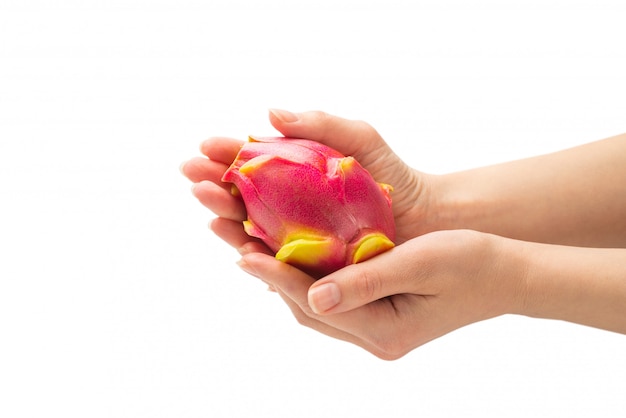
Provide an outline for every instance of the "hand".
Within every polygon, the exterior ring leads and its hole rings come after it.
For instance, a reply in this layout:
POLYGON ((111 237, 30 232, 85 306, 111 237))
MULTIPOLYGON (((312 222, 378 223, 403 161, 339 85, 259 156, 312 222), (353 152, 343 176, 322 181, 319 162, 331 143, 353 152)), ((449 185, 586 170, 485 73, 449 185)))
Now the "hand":
POLYGON ((346 267, 317 281, 299 270, 264 254, 252 253, 243 256, 239 264, 246 271, 267 283, 278 292, 290 308, 299 323, 332 337, 353 343, 384 359, 390 360, 397 359, 420 345, 465 325, 507 313, 519 312, 524 302, 524 264, 517 255, 524 243, 474 231, 455 230, 430 233, 411 240, 367 261, 346 267))
MULTIPOLYGON (((270 123, 285 136, 316 140, 355 158, 368 170, 377 181, 392 185, 395 189, 392 193, 393 207, 396 223, 396 243, 400 243, 433 229, 432 222, 436 217, 427 215, 428 205, 428 176, 412 169, 402 162, 372 127, 365 122, 342 119, 322 112, 309 112, 294 114, 284 111, 272 110, 270 114, 270 123)), ((235 158, 243 142, 238 140, 226 138, 212 138, 201 144, 201 152, 209 159, 199 157, 186 162, 180 170, 194 183, 193 192, 199 201, 219 217, 212 222, 211 227, 216 234, 242 253, 255 252, 270 253, 269 249, 258 240, 247 235, 243 230, 242 221, 246 219, 245 208, 241 199, 234 197, 230 194, 230 184, 221 182, 221 177, 235 158)))

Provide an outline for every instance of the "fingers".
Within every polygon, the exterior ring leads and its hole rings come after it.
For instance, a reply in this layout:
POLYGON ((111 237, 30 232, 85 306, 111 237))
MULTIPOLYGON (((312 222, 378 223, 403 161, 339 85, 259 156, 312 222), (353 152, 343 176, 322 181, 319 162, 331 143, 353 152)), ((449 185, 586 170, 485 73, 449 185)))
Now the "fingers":
MULTIPOLYGON (((293 113, 282 110, 272 109, 269 114, 270 121, 274 127, 287 137, 303 138, 318 141, 337 150, 347 156, 352 156, 364 167, 369 171, 376 181, 392 185, 396 190, 407 195, 409 190, 416 190, 417 179, 416 173, 402 162, 373 127, 362 121, 345 119, 318 111, 313 111, 298 113, 293 113)), ((404 211, 415 205, 415 198, 407 197, 396 201, 393 211, 404 211)))
POLYGON ((214 137, 215 138, 210 138, 203 142, 200 147, 201 152, 212 160, 229 165, 233 162, 236 156, 244 142, 243 141, 230 138, 214 137))
POLYGON ((277 260, 273 257, 261 254, 254 253, 243 256, 239 265, 246 271, 258 277, 265 278, 272 283, 275 287, 279 288, 298 304, 308 314, 312 313, 307 307, 307 296, 306 291, 316 280, 298 269, 288 264, 277 260))
POLYGON ((349 311, 372 302, 377 301, 389 296, 403 294, 416 294, 422 296, 428 296, 436 293, 436 288, 425 284, 423 279, 431 269, 426 252, 420 252, 419 245, 410 241, 364 262, 348 266, 317 281, 309 289, 307 301, 312 311, 318 315, 333 314, 349 311))
POLYGON ((203 181, 210 181, 226 189, 230 189, 231 185, 230 183, 221 182, 221 179, 228 167, 228 165, 201 157, 195 157, 181 165, 180 171, 191 181, 195 183, 203 181))
POLYGON ((308 303, 314 313, 319 314, 328 314, 348 311, 390 295, 401 293, 401 279, 394 268, 390 268, 385 262, 389 259, 387 252, 362 263, 348 266, 320 280, 312 285, 308 293, 308 303))
POLYGON ((244 141, 227 138, 215 137, 207 140, 202 143, 200 147, 202 153, 210 159, 198 157, 193 158, 181 165, 180 169, 183 174, 193 182, 198 182, 206 180, 230 189, 230 184, 221 182, 222 176, 236 157, 244 141))
POLYGON ((231 194, 230 191, 210 181, 202 181, 193 185, 192 192, 197 199, 205 206, 218 216, 240 222, 246 219, 246 212, 245 207, 242 201, 231 194))
POLYGON ((288 306, 298 323, 334 338, 355 344, 384 359, 386 355, 377 347, 366 340, 352 333, 343 330, 317 319, 316 315, 307 307, 307 291, 314 279, 297 269, 287 264, 281 262, 269 255, 251 253, 243 256, 238 264, 243 270, 269 284, 281 297, 288 306))
POLYGON ((303 138, 318 141, 336 149, 346 155, 355 156, 364 166, 367 162, 358 157, 370 155, 386 145, 375 129, 365 122, 345 119, 318 111, 312 111, 294 114, 285 110, 271 109, 269 116, 271 124, 286 137, 303 138))
POLYGON ((256 252, 272 255, 272 251, 264 244, 259 240, 248 235, 244 230, 241 222, 223 218, 216 218, 211 222, 210 227, 213 232, 220 238, 230 245, 238 250, 241 255, 256 252))
POLYGON ((220 180, 235 158, 243 142, 231 138, 209 138, 201 144, 201 151, 210 159, 198 157, 192 159, 182 164, 180 168, 181 172, 194 183, 192 193, 201 203, 220 217, 242 222, 246 217, 245 207, 242 201, 231 194, 231 184, 220 180))

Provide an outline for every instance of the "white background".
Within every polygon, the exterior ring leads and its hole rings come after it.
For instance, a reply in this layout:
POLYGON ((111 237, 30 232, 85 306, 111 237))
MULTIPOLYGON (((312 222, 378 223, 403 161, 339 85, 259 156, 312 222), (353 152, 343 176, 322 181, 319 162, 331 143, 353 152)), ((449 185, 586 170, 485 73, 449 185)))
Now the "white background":
POLYGON ((278 297, 236 267, 237 253, 210 234, 206 226, 213 216, 191 196, 189 183, 178 171, 179 163, 198 154, 198 143, 210 136, 275 135, 265 116, 270 106, 300 111, 314 108, 372 123, 407 162, 426 172, 443 173, 552 151, 626 132, 626 8, 620 1, 218 1, 54 1, 0 0, 0 416, 5 417, 487 417, 625 416, 626 337, 566 323, 507 316, 466 327, 423 346, 396 362, 385 362, 352 345, 335 341, 298 325, 278 297))

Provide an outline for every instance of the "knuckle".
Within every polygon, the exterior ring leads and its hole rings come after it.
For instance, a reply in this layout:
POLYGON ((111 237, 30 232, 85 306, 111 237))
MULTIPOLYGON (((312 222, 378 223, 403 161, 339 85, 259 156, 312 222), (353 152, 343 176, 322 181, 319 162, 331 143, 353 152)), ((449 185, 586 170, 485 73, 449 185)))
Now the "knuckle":
POLYGON ((354 120, 354 123, 358 125, 363 131, 372 133, 376 132, 377 133, 376 129, 369 123, 363 120, 357 119, 358 120, 354 120))
POLYGON ((368 269, 361 272, 361 274, 355 277, 355 284, 354 288, 356 292, 356 297, 361 301, 369 302, 378 299, 383 288, 382 277, 378 271, 368 269))
POLYGON ((318 123, 325 123, 330 119, 330 115, 327 113, 323 111, 319 110, 315 110, 310 112, 309 112, 311 119, 315 120, 318 123))
POLYGON ((311 111, 310 114, 311 119, 319 131, 319 134, 323 137, 325 137, 333 130, 332 125, 332 119, 329 114, 323 111, 315 110, 317 111, 311 111))
POLYGON ((361 120, 354 120, 354 123, 361 133, 362 136, 369 138, 374 138, 379 139, 380 135, 378 131, 369 123, 365 121, 361 120))

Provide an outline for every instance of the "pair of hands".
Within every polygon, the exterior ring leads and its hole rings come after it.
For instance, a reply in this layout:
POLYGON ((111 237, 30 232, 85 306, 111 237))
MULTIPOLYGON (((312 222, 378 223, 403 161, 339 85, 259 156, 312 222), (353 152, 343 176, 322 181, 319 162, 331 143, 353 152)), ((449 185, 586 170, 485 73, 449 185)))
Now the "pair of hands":
POLYGON ((359 264, 348 266, 317 281, 296 268, 276 260, 270 250, 260 241, 247 235, 241 226, 247 215, 243 202, 230 194, 230 184, 221 182, 221 177, 237 155, 242 141, 226 138, 212 138, 201 144, 201 152, 208 158, 196 157, 183 164, 181 170, 193 183, 193 193, 201 203, 217 215, 210 228, 221 238, 243 254, 239 264, 242 269, 266 283, 282 297, 300 323, 332 337, 353 343, 384 359, 397 359, 417 347, 462 326, 517 310, 521 302, 523 275, 516 273, 522 270, 508 254, 515 251, 515 241, 489 234, 466 230, 439 230, 437 216, 437 177, 415 171, 402 162, 373 128, 364 122, 343 119, 320 112, 291 113, 272 109, 270 116, 271 124, 285 136, 316 140, 355 158, 367 169, 377 181, 393 185, 393 207, 397 231, 397 246, 389 251, 359 264))

